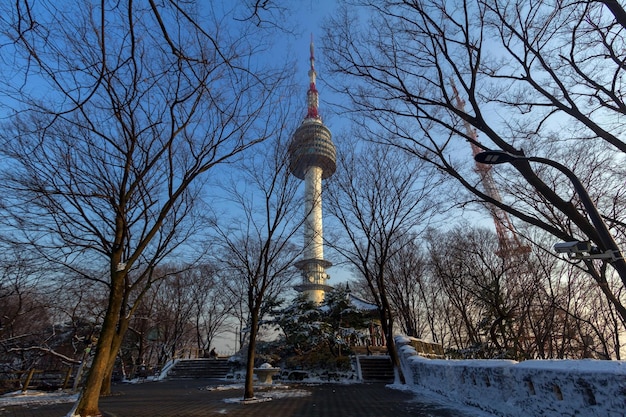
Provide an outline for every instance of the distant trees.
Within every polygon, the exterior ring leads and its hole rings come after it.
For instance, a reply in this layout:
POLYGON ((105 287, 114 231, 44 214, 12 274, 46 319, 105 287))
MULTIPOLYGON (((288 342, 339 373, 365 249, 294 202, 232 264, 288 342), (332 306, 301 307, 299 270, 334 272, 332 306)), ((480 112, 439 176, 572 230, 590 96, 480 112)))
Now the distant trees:
POLYGON ((429 259, 422 250, 419 244, 420 238, 416 235, 410 235, 406 237, 407 241, 398 243, 399 248, 390 259, 386 280, 390 300, 398 320, 399 329, 405 335, 422 339, 428 332, 435 343, 440 339, 434 328, 435 317, 441 314, 432 302, 435 298, 431 292, 435 287, 428 282, 429 278, 427 271, 429 259))
MULTIPOLYGON (((621 324, 615 311, 605 299, 593 281, 577 268, 564 265, 541 248, 541 240, 547 237, 535 236, 537 244, 532 252, 523 254, 519 259, 498 257, 499 243, 495 233, 479 226, 465 223, 446 231, 433 229, 418 237, 412 236, 390 260, 386 274, 385 283, 392 313, 400 333, 442 344, 451 358, 568 359, 590 358, 607 359, 621 357, 621 324)), ((362 293, 367 297, 369 289, 362 293)))
POLYGON ((195 329, 195 335, 196 345, 199 351, 208 352, 214 345, 216 339, 226 331, 228 319, 234 315, 235 303, 227 296, 227 292, 222 285, 219 275, 214 265, 205 265, 197 268, 193 273, 191 286, 196 290, 191 299, 193 306, 195 329))
POLYGON ((453 334, 460 349, 486 350, 475 356, 518 358, 524 357, 519 344, 522 335, 528 337, 525 327, 525 313, 529 298, 536 294, 537 288, 533 288, 531 280, 536 276, 516 265, 512 267, 508 261, 497 256, 497 241, 493 233, 485 230, 466 228, 460 228, 445 234, 437 234, 429 239, 429 251, 431 255, 432 272, 440 287, 449 298, 451 305, 459 314, 458 330, 453 334))
POLYGON ((420 299, 420 310, 433 308, 428 317, 434 316, 433 325, 419 337, 426 335, 443 344, 452 357, 529 359, 576 358, 591 357, 605 359, 620 357, 620 334, 615 321, 615 314, 592 281, 579 271, 563 267, 556 258, 537 249, 525 256, 520 267, 494 255, 499 245, 495 234, 484 229, 464 225, 446 232, 433 231, 429 233, 421 253, 426 253, 427 264, 420 281, 428 282, 429 299, 420 299))
MULTIPOLYGON (((582 180, 616 237, 624 244, 623 191, 624 171, 622 161, 626 147, 623 124, 619 123, 626 109, 620 89, 625 75, 623 62, 624 38, 624 7, 614 2, 576 1, 557 2, 489 1, 476 0, 401 2, 363 0, 343 9, 327 25, 324 51, 337 77, 333 83, 350 101, 357 123, 369 132, 369 140, 401 148, 418 159, 428 162, 481 200, 498 206, 512 215, 560 240, 589 240, 602 250, 606 249, 567 179, 552 167, 522 161, 492 169, 501 194, 501 200, 484 191, 477 176, 469 170, 473 164, 468 141, 483 149, 496 148, 518 155, 548 156, 571 168, 582 180), (358 7, 364 7, 369 13, 357 13, 358 7)), ((616 275, 610 261, 587 260, 574 265, 584 269, 596 283, 622 328, 626 327, 625 280, 616 275)), ((450 195, 450 204, 465 204, 474 199, 456 187, 450 195)))
POLYGON ((42 294, 37 288, 40 283, 41 272, 30 268, 27 259, 23 259, 16 253, 8 252, 10 259, 3 259, 0 263, 0 302, 2 306, 2 312, 0 318, 0 345, 5 351, 18 340, 30 337, 41 324, 49 325, 49 315, 46 311, 46 301, 42 294))
MULTIPOLYGON (((34 281, 39 269, 28 266, 28 274, 24 274, 27 263, 21 269, 15 263, 2 265, 3 276, 0 280, 0 299, 4 306, 0 323, 0 347, 2 354, 0 372, 7 373, 32 369, 59 369, 69 366, 76 366, 82 361, 87 360, 99 333, 106 306, 106 295, 101 286, 89 281, 76 285, 68 278, 66 283, 52 279, 46 284, 44 279, 34 281)), ((213 267, 205 266, 165 265, 159 268, 163 276, 146 293, 131 320, 117 357, 115 368, 127 378, 137 377, 140 367, 154 367, 181 356, 195 356, 209 350, 218 334, 226 330, 225 321, 231 317, 233 303, 224 293, 213 267)))
POLYGON ((15 382, 10 380, 26 376, 21 372, 33 369, 62 370, 79 365, 99 330, 99 321, 105 306, 99 290, 95 286, 85 285, 80 287, 72 286, 68 279, 64 282, 56 279, 58 271, 46 268, 44 263, 26 250, 20 252, 4 245, 0 262, 0 302, 2 306, 0 316, 0 390, 9 390, 17 388, 15 382))
POLYGON ((214 267, 209 265, 199 266, 164 265, 160 270, 164 277, 156 282, 146 293, 129 327, 129 332, 122 347, 120 354, 126 365, 131 365, 130 376, 135 376, 134 370, 140 365, 162 365, 175 358, 201 356, 210 349, 216 336, 225 330, 225 322, 230 316, 233 306, 232 301, 227 297, 220 283, 214 267))

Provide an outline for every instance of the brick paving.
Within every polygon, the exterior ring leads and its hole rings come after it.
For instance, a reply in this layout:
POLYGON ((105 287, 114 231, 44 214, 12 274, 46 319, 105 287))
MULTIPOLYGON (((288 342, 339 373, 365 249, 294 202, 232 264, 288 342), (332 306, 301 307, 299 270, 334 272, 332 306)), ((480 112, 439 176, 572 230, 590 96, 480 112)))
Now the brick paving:
MULTIPOLYGON (((216 390, 211 388, 225 383, 218 380, 180 380, 176 381, 153 382, 133 385, 124 384, 113 386, 113 395, 100 399, 100 409, 105 417, 203 417, 218 416, 241 417, 400 417, 404 416, 419 417, 460 417, 459 412, 419 401, 414 393, 387 388, 384 383, 336 384, 279 384, 279 388, 267 389, 255 388, 255 396, 260 399, 271 396, 271 401, 242 404, 239 400, 243 395, 243 389, 216 390)), ((0 416, 23 417, 63 417, 73 408, 71 403, 58 404, 3 407, 0 398, 0 416)))

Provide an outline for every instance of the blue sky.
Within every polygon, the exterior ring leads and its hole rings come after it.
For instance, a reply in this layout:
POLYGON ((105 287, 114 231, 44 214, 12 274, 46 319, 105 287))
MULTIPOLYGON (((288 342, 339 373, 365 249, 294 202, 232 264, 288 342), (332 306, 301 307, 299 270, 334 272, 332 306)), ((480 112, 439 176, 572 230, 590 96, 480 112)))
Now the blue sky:
MULTIPOLYGON (((329 100, 325 100, 330 94, 329 88, 324 88, 324 84, 327 69, 325 64, 325 60, 321 49, 322 27, 325 19, 335 10, 339 2, 336 0, 294 0, 286 1, 293 10, 294 22, 296 26, 297 34, 294 38, 286 40, 287 53, 292 53, 296 60, 297 76, 297 81, 302 81, 303 90, 308 88, 309 48, 311 34, 314 38, 315 47, 315 63, 318 76, 318 84, 320 95, 320 109, 321 115, 325 122, 329 122, 329 118, 330 112, 324 112, 329 100)), ((303 105, 305 105, 305 95, 303 95, 302 100, 303 105)), ((305 107, 302 112, 306 111, 305 107)))

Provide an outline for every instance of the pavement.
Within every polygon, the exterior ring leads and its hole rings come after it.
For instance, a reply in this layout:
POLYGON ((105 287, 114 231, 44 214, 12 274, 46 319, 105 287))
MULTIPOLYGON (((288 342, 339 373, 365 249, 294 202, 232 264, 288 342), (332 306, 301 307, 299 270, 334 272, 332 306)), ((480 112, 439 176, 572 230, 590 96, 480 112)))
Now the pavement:
MULTIPOLYGON (((242 403, 243 385, 227 386, 224 381, 196 379, 114 385, 111 396, 100 398, 100 410, 105 417, 203 417, 218 416, 241 417, 400 417, 404 416, 419 417, 458 417, 462 415, 458 410, 447 409, 412 392, 389 388, 383 383, 324 384, 286 383, 255 387, 256 402, 242 403)), ((3 407, 0 399, 0 416, 23 417, 65 417, 72 408, 73 403, 51 404, 34 404, 3 407)))

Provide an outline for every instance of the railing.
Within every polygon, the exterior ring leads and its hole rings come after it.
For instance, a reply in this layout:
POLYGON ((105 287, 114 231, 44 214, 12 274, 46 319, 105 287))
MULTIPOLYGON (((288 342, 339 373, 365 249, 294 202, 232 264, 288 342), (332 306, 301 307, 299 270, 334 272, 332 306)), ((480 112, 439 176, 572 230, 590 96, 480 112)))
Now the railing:
MULTIPOLYGON (((186 359, 209 358, 209 350, 194 348, 184 348, 176 351, 172 359, 186 359)), ((218 351, 218 357, 223 358, 232 356, 235 352, 230 352, 218 351)))
POLYGON ((385 346, 351 346, 350 349, 357 355, 384 355, 388 354, 387 347, 385 346))
POLYGON ((437 358, 441 359, 445 357, 443 346, 440 344, 429 342, 423 341, 423 340, 411 337, 408 337, 410 344, 415 350, 419 355, 429 358, 437 358))
POLYGON ((194 359, 203 357, 204 350, 203 350, 196 348, 184 348, 176 351, 174 355, 173 359, 194 359))
POLYGON ((73 368, 70 367, 64 370, 47 370, 35 369, 12 371, 2 373, 0 377, 0 381, 7 390, 13 387, 19 388, 23 393, 29 389, 67 389, 70 385, 73 375, 73 368))

